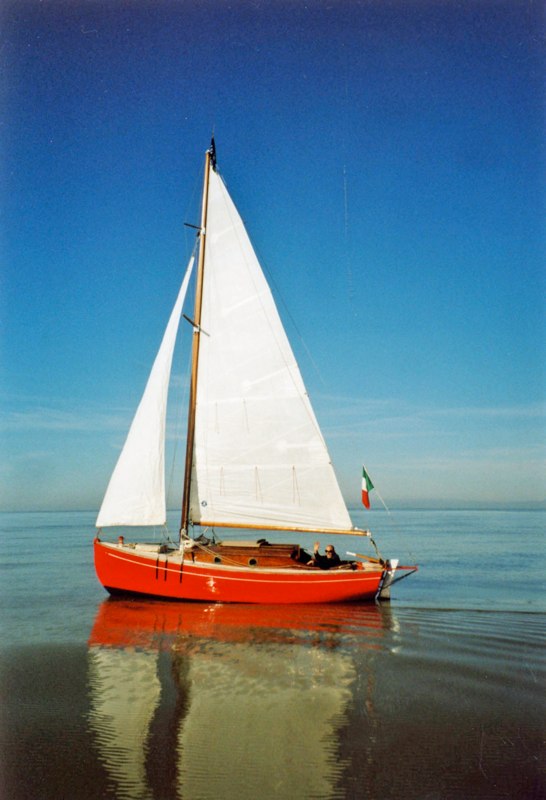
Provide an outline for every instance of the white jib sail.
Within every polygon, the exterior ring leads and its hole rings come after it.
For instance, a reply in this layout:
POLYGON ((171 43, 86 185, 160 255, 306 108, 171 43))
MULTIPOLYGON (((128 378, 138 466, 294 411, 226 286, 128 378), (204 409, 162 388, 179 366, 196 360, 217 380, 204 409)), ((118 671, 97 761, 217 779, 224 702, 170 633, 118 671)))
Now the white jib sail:
POLYGON ((247 526, 294 527, 310 531, 322 528, 350 530, 352 526, 330 459, 297 365, 268 286, 241 219, 220 176, 211 170, 210 178, 199 364, 191 511, 193 521, 247 526))
POLYGON ((180 290, 139 406, 135 415, 124 446, 109 483, 96 523, 98 528, 119 525, 138 526, 143 525, 160 525, 165 523, 166 515, 164 455, 167 400, 173 353, 181 314, 194 260, 193 255, 188 265, 180 290))

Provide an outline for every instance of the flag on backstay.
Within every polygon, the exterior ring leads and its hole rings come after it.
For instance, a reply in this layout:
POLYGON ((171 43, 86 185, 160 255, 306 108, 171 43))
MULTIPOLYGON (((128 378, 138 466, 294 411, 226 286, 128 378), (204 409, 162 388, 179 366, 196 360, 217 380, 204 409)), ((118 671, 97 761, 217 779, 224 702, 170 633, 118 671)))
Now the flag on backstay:
POLYGON ((368 509, 370 508, 369 494, 374 487, 374 485, 371 480, 364 466, 362 469, 362 502, 364 506, 368 509))

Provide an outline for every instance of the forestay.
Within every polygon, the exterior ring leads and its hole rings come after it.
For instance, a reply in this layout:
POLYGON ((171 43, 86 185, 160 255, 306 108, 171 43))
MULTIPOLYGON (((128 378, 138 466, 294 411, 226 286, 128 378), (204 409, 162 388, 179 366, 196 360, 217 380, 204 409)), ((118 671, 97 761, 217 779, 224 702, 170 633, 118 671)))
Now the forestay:
POLYGON ((327 450, 298 368, 268 286, 241 219, 220 176, 211 170, 209 190, 195 436, 191 499, 191 515, 194 522, 234 525, 292 528, 311 531, 322 528, 350 530, 352 526, 327 450))
POLYGON ((136 526, 145 525, 160 525, 166 522, 165 480, 164 455, 167 400, 173 353, 183 305, 194 261, 193 255, 188 265, 180 290, 139 406, 134 418, 126 441, 108 486, 96 523, 97 527, 120 525, 136 526))

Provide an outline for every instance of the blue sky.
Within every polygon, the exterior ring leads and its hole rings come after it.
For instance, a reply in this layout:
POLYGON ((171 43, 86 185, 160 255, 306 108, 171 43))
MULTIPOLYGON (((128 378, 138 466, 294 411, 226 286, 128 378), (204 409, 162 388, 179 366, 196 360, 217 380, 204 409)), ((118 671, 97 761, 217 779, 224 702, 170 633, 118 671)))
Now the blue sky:
MULTIPOLYGON (((2 153, 3 201, 1 509, 92 509, 98 507, 161 338, 194 239, 183 221, 197 222, 203 155, 214 128, 220 168, 270 278, 348 501, 357 501, 363 462, 388 504, 491 505, 545 502, 546 495, 545 298, 544 16, 541 2, 462 1, 214 2, 43 2, 8 0, 3 4, 2 153)), ((168 505, 179 501, 179 478, 176 466, 168 505)), ((184 375, 185 355, 176 364, 184 375)))

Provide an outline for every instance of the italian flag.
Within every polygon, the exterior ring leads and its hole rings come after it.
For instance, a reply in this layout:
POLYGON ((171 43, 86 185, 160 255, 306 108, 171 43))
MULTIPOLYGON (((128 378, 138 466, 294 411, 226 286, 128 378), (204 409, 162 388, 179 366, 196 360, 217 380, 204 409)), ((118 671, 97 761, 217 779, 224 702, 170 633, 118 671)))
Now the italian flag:
POLYGON ((364 506, 368 509, 370 508, 369 492, 374 488, 374 486, 364 466, 362 469, 362 502, 364 506))

